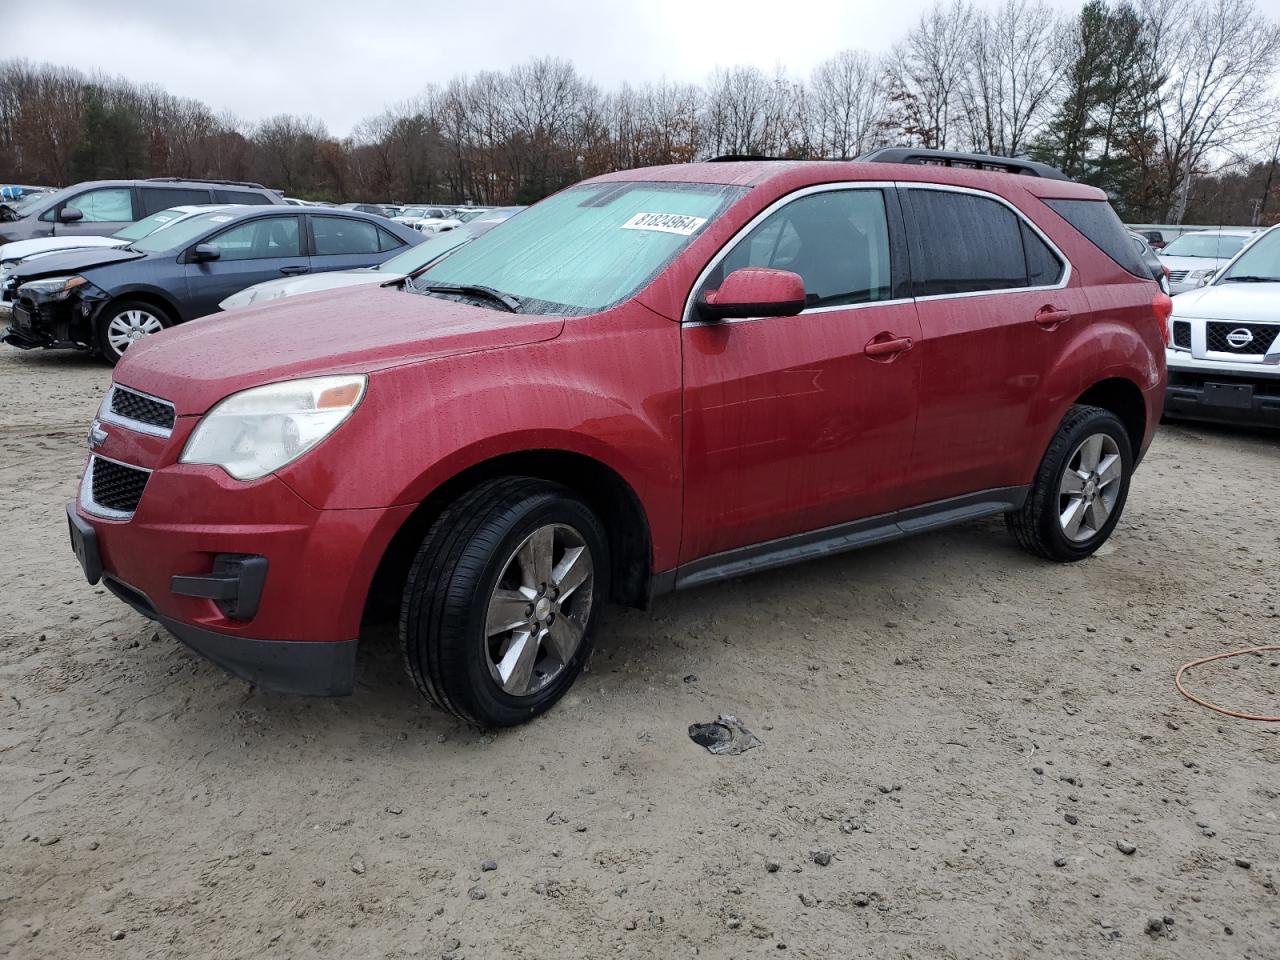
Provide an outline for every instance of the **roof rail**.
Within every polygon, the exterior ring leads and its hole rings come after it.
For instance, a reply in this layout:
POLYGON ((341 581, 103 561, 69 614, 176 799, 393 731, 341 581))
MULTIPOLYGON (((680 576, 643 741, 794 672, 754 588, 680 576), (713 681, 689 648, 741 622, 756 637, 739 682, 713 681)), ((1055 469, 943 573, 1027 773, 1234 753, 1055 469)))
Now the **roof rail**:
POLYGON ((799 158, 789 158, 772 156, 757 154, 727 154, 709 158, 706 162, 740 162, 763 161, 779 161, 794 160, 799 158))
POLYGON ((858 158, 859 161, 869 162, 931 165, 1033 176, 1049 179, 1069 181, 1069 177, 1056 167, 1030 160, 975 153, 969 153, 919 148, 888 147, 874 150, 858 158))
POLYGON ((259 189, 266 189, 262 184, 254 182, 188 177, 152 177, 146 178, 146 182, 191 183, 203 183, 259 189))

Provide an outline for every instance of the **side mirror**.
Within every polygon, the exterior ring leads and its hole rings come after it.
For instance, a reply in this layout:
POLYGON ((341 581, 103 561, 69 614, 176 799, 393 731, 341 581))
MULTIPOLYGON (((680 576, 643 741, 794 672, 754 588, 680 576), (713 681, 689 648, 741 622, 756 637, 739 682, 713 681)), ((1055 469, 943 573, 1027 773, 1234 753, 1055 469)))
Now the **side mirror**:
POLYGON ((698 314, 705 320, 789 316, 799 314, 805 308, 806 298, 803 279, 793 272, 769 268, 744 268, 734 271, 726 277, 718 290, 708 292, 697 305, 698 314))
POLYGON ((63 223, 70 223, 82 220, 84 216, 83 212, 78 208, 69 206, 65 206, 60 211, 58 215, 59 221, 63 223))
POLYGON ((220 250, 216 245, 208 243, 201 243, 192 248, 189 258, 190 261, 196 263, 215 261, 219 259, 221 255, 220 250))

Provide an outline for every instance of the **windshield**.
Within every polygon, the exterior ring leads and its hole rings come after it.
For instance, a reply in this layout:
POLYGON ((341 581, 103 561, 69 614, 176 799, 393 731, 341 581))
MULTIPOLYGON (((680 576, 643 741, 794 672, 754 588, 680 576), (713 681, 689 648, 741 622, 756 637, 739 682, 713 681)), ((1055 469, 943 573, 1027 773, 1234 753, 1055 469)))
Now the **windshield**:
POLYGON ((133 250, 145 253, 163 252, 185 246, 211 229, 234 219, 235 213, 224 213, 212 212, 192 216, 171 224, 162 230, 158 229, 149 235, 135 241, 130 245, 133 250))
POLYGON ((1218 277, 1217 283, 1228 282, 1233 279, 1254 278, 1263 280, 1280 282, 1280 229, 1272 229, 1258 239, 1218 277))
POLYGON ((413 273, 432 261, 472 239, 475 235, 460 229, 432 235, 430 239, 411 248, 383 262, 376 270, 405 275, 413 273))
POLYGON ((423 282, 486 286, 520 299, 522 313, 579 314, 600 311, 627 298, 648 282, 732 202, 746 193, 742 187, 666 182, 609 182, 575 186, 547 199, 454 253, 428 270, 423 282))
POLYGON ((426 207, 403 207, 399 215, 408 218, 421 218, 426 216, 426 207))
POLYGON ((176 209, 166 209, 152 215, 127 226, 113 234, 115 238, 131 241, 140 239, 149 235, 159 229, 185 216, 184 212, 176 209))
POLYGON ((44 206, 46 202, 65 192, 65 190, 54 193, 43 192, 26 195, 19 199, 6 203, 17 217, 23 217, 35 212, 38 208, 44 206))
POLYGON ((1244 236, 1222 235, 1206 233, 1184 234, 1166 246, 1161 253, 1166 256, 1179 256, 1205 258, 1228 259, 1236 254, 1250 237, 1244 236))

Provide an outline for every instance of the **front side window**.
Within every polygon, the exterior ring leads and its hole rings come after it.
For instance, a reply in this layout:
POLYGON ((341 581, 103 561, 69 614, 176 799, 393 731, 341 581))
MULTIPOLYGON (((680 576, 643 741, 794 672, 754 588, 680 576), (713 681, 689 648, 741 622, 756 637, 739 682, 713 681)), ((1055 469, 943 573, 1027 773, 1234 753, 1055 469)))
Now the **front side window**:
POLYGON ((79 222, 85 223, 102 222, 130 222, 134 220, 132 205, 132 190, 128 188, 105 188, 89 191, 68 201, 66 205, 80 210, 84 216, 79 222))
POLYGON ((916 296, 930 296, 1020 288, 1028 286, 1028 263, 1024 250, 1019 218, 1007 207, 993 199, 972 194, 937 190, 911 189, 906 191, 905 211, 912 240, 911 256, 913 287, 916 296))
POLYGON ((1230 265, 1217 277, 1216 284, 1238 282, 1280 282, 1280 228, 1273 228, 1254 242, 1230 265))
POLYGON ((368 222, 340 217, 311 216, 316 255, 365 255, 378 253, 380 249, 379 231, 376 226, 368 222))
POLYGON ((301 256, 297 217, 287 216, 256 220, 231 228, 207 241, 220 250, 220 260, 225 261, 294 257, 301 256))
POLYGON ((710 273, 698 295, 717 288, 729 273, 747 267, 766 267, 798 273, 804 281, 807 307, 848 305, 890 299, 891 293, 889 234, 883 192, 877 189, 824 191, 800 197, 771 214, 744 236, 710 273))
POLYGON ((688 183, 611 181, 574 186, 537 204, 497 230, 489 231, 430 268, 417 283, 440 283, 488 286, 520 299, 522 312, 572 315, 599 312, 635 294, 745 192, 741 187, 688 183))

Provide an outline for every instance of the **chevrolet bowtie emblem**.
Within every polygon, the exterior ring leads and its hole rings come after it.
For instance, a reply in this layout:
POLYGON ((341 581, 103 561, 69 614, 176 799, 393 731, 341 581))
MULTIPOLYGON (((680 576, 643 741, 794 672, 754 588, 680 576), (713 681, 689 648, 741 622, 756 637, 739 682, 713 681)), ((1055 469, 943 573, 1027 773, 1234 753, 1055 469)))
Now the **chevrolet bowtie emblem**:
POLYGON ((108 433, 98 420, 95 419, 92 423, 89 430, 87 440, 90 449, 96 449, 102 445, 108 439, 108 433))

